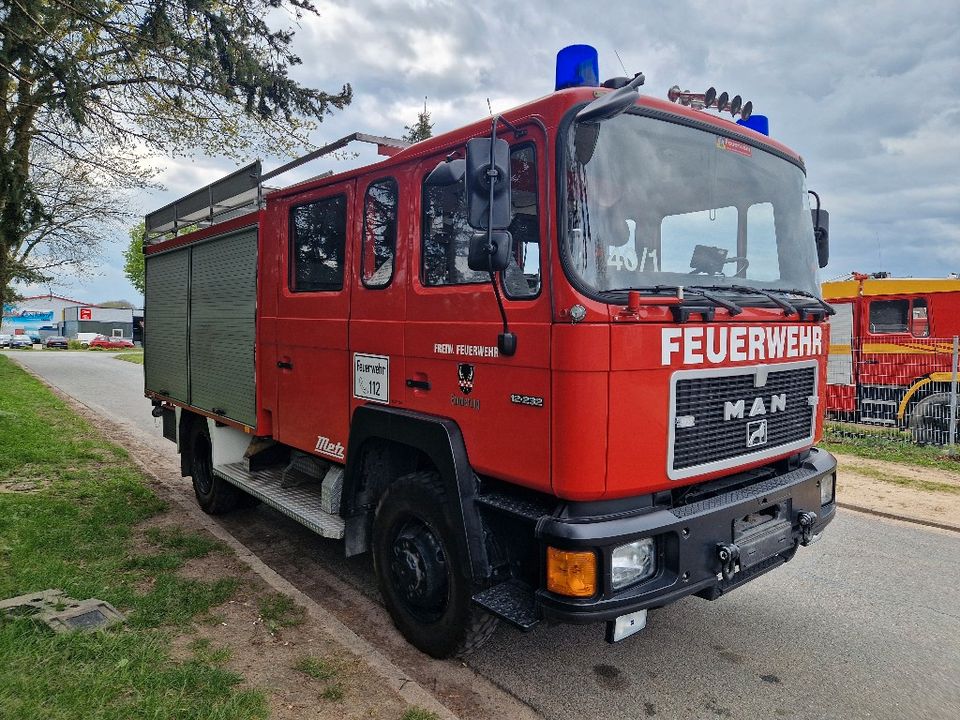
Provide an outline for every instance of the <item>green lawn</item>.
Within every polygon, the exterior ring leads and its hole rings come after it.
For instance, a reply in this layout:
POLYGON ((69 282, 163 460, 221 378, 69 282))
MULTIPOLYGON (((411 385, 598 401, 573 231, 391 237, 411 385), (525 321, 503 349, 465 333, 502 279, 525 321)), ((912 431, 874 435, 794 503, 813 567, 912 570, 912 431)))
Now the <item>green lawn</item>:
POLYGON ((960 472, 960 457, 951 454, 945 446, 927 445, 919 445, 912 442, 909 433, 893 431, 887 428, 871 428, 857 427, 854 432, 834 422, 826 422, 823 439, 819 446, 829 451, 878 460, 883 460, 942 469, 954 472, 960 472))
POLYGON ((142 351, 138 352, 129 352, 116 355, 115 359, 142 365, 144 362, 144 356, 142 351))
POLYGON ((176 529, 152 529, 138 552, 132 542, 134 526, 163 511, 165 504, 148 489, 123 449, 99 439, 92 427, 31 377, 0 356, 0 598, 57 587, 76 599, 95 597, 106 600, 128 615, 128 624, 95 633, 58 635, 29 619, 0 619, 0 717, 21 720, 127 720, 132 718, 187 719, 265 718, 268 714, 264 694, 239 687, 243 678, 223 667, 230 652, 211 652, 200 644, 192 648, 192 659, 171 659, 171 639, 235 593, 236 580, 205 581, 185 579, 175 573, 187 559, 224 551, 219 545, 200 535, 176 529))

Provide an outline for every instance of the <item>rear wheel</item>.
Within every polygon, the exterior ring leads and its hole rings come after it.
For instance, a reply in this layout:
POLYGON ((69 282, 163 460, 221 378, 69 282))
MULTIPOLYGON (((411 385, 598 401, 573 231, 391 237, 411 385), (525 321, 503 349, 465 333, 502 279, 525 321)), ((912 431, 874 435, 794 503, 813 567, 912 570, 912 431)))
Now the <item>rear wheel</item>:
POLYGON ((495 630, 498 620, 473 604, 471 598, 474 590, 471 571, 459 528, 441 480, 436 472, 417 472, 400 478, 385 491, 379 503, 373 526, 373 550, 375 573, 387 608, 397 627, 408 641, 423 652, 438 658, 465 655, 480 646, 495 630))
POLYGON ((191 455, 192 481, 198 503, 203 511, 213 515, 227 513, 242 504, 244 494, 238 489, 213 473, 212 446, 206 419, 198 418, 192 424, 189 451, 191 455))
POLYGON ((936 393, 928 396, 916 404, 913 409, 910 420, 910 430, 914 441, 918 443, 943 445, 949 443, 950 425, 950 393, 936 393))

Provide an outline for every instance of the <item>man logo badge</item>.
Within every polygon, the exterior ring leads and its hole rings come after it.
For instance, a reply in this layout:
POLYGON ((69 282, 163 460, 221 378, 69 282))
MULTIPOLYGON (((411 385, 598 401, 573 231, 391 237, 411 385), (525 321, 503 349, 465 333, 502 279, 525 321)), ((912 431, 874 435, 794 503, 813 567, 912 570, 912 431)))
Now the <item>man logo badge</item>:
POLYGON ((767 436, 767 420, 762 420, 747 423, 746 444, 746 448, 758 447, 766 444, 768 439, 767 436))

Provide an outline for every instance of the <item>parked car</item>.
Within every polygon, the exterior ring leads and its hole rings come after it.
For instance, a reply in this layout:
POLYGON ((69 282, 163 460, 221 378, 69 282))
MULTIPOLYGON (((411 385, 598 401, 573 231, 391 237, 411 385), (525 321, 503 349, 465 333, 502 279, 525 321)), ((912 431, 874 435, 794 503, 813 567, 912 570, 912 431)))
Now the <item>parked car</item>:
POLYGON ((44 347, 48 349, 56 348, 63 349, 68 349, 68 338, 61 336, 49 336, 44 343, 44 347))
POLYGON ((14 335, 10 342, 11 349, 15 349, 32 348, 33 344, 33 340, 27 335, 14 335))
POLYGON ((9 347, 12 339, 12 336, 8 334, 0 334, 0 348, 5 347, 9 347))
POLYGON ((39 332, 30 332, 28 334, 33 344, 40 344, 43 342, 43 338, 39 332))
POLYGON ((89 347, 93 348, 97 347, 107 349, 134 348, 134 343, 128 339, 117 337, 108 337, 100 334, 89 342, 89 347))

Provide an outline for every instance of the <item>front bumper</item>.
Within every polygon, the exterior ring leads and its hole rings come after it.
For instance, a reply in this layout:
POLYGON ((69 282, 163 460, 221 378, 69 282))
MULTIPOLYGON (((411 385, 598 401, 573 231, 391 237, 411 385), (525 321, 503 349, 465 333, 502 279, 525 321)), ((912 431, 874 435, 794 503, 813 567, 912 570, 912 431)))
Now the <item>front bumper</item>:
POLYGON ((790 560, 800 545, 815 540, 835 515, 835 500, 820 507, 820 483, 836 473, 836 459, 825 451, 814 449, 798 468, 728 492, 723 492, 693 503, 672 508, 658 507, 599 517, 543 517, 536 530, 541 545, 565 549, 594 549, 598 554, 599 592, 592 598, 570 598, 541 589, 535 594, 539 614, 550 621, 584 623, 608 620, 640 610, 661 607, 693 593, 713 599, 790 560), (610 585, 611 552, 620 545, 646 537, 655 537, 658 566, 654 576, 633 586, 615 591, 610 585), (718 550, 722 547, 743 550, 739 563, 721 563, 718 550), (770 521, 745 529, 744 517, 757 515, 770 521))

